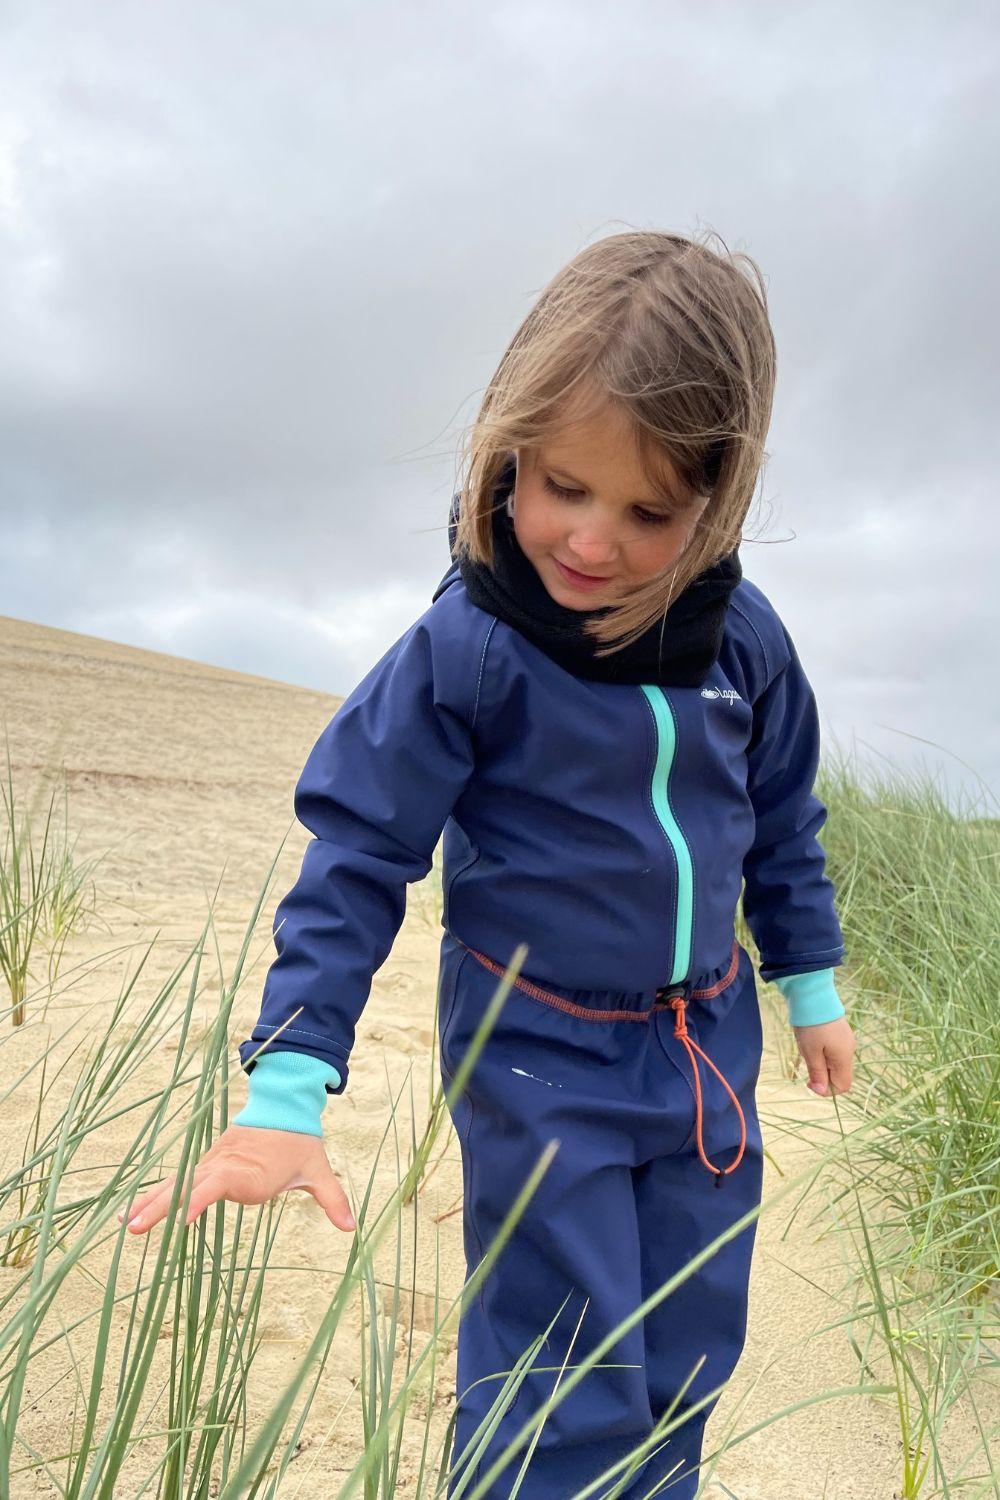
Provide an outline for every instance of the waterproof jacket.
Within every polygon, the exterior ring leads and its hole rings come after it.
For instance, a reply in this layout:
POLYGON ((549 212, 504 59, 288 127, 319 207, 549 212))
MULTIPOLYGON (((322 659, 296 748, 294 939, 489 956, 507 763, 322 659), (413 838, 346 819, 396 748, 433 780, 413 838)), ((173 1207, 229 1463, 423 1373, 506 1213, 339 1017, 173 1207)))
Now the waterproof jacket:
POLYGON ((471 603, 456 564, 442 582, 432 604, 366 674, 319 737, 297 783, 293 806, 312 834, 297 881, 275 910, 275 958, 266 977, 259 1020, 239 1049, 241 1065, 280 1028, 273 1050, 315 1060, 300 1066, 331 1093, 344 1092, 358 1019, 405 915, 406 886, 427 876, 443 831, 443 925, 464 943, 506 964, 522 941, 529 948, 521 972, 543 986, 648 990, 676 984, 729 963, 743 879, 743 911, 760 953, 760 977, 800 996, 813 1021, 844 1014, 831 978, 846 953, 818 835, 827 811, 812 791, 820 754, 816 702, 788 631, 761 590, 744 577, 731 593, 721 651, 702 687, 678 688, 590 681, 574 676, 508 624, 471 603))

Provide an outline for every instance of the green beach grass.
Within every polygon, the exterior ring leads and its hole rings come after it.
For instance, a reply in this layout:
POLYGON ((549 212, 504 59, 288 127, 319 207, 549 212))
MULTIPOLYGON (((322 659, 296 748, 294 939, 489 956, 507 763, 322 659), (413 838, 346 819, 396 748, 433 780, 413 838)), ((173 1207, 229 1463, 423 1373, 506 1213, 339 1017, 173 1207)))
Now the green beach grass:
MULTIPOLYGON (((439 1253, 429 1329, 418 1330, 416 1246, 441 1237, 423 1193, 451 1127, 448 1106, 466 1083, 525 954, 519 948, 446 1097, 433 1053, 418 1091, 411 1070, 387 1109, 385 1131, 364 1184, 345 1181, 358 1223, 339 1268, 284 1263, 277 1249, 289 1196, 256 1208, 220 1202, 186 1225, 194 1164, 243 1101, 232 1007, 251 970, 252 935, 273 883, 277 854, 249 917, 236 963, 224 973, 210 909, 204 928, 162 983, 147 979, 151 943, 58 1067, 60 1044, 30 982, 30 958, 41 924, 21 928, 8 1004, 0 1016, 0 1049, 16 1038, 22 1065, 4 1069, 0 1098, 31 1098, 32 1129, 0 1166, 0 1496, 51 1494, 69 1498, 293 1496, 311 1456, 303 1441, 317 1391, 347 1359, 354 1372, 338 1419, 359 1435, 354 1466, 324 1478, 325 1496, 394 1497, 406 1457, 408 1496, 444 1496, 452 1420, 434 1394, 462 1307, 491 1268, 559 1146, 543 1151, 487 1255, 464 1287, 441 1287, 439 1253), (275 1277, 305 1271, 295 1282, 313 1334, 305 1351, 289 1358, 283 1389, 258 1378, 262 1319, 275 1277), (131 1198, 172 1171, 177 1173, 170 1213, 152 1233, 135 1241, 116 1217, 131 1198), (34 1404, 48 1391, 61 1391, 67 1421, 40 1447, 34 1404), (67 1318, 64 1291, 83 1280, 93 1289, 90 1311, 67 1318), (360 1314, 360 1344, 345 1355, 348 1311, 360 1314), (376 1192, 387 1149, 396 1186, 376 1192)), ((477 1452, 455 1456, 459 1500, 482 1500, 498 1472, 523 1473, 544 1420, 626 1330, 757 1215, 806 1215, 840 1246, 845 1272, 830 1318, 857 1356, 857 1381, 805 1397, 737 1430, 738 1411, 703 1465, 704 1483, 755 1434, 805 1408, 864 1398, 876 1402, 898 1444, 898 1497, 1000 1497, 997 1449, 998 1010, 989 972, 998 916, 997 823, 957 818, 928 789, 891 778, 865 789, 842 769, 816 788, 831 811, 824 835, 851 965, 842 992, 859 1038, 854 1089, 821 1112, 786 1113, 765 1127, 809 1140, 809 1162, 668 1282, 583 1360, 567 1364, 548 1403, 523 1425, 491 1470, 474 1480, 477 1452), (958 1405, 969 1442, 960 1454, 941 1437, 958 1405)), ((18 821, 20 885, 8 867, 3 927, 8 936, 50 889, 29 872, 45 868, 45 829, 18 821)), ((634 1466, 685 1419, 673 1410, 629 1461, 572 1498, 620 1495, 634 1466)), ((542 1329, 498 1390, 482 1441, 542 1358, 542 1329)), ((439 850, 430 876, 411 896, 435 930, 440 923, 439 850)), ((36 993, 51 997, 74 979, 47 968, 36 993)), ((712 1493, 750 1500, 731 1477, 712 1493)))

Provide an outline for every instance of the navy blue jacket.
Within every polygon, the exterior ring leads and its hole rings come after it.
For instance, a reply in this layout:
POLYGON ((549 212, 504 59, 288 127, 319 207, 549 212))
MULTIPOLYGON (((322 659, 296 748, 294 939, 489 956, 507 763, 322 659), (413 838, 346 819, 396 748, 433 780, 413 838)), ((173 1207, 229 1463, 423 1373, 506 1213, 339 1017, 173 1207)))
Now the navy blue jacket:
POLYGON ((463 942, 506 964, 521 941, 528 945, 523 974, 561 987, 652 990, 727 963, 743 878, 743 912, 759 949, 761 978, 812 988, 813 1020, 844 1014, 831 980, 846 951, 818 835, 827 811, 812 791, 820 754, 816 702, 787 630, 762 591, 744 577, 730 596, 722 650, 703 687, 683 688, 590 681, 570 674, 511 626, 472 604, 455 566, 429 607, 366 674, 316 741, 295 789, 295 814, 312 833, 297 882, 277 905, 274 960, 267 975, 259 1019, 239 1050, 241 1064, 295 1012, 273 1049, 312 1057, 330 1093, 346 1087, 356 1024, 404 917, 407 884, 426 877, 443 830, 443 922, 463 942))

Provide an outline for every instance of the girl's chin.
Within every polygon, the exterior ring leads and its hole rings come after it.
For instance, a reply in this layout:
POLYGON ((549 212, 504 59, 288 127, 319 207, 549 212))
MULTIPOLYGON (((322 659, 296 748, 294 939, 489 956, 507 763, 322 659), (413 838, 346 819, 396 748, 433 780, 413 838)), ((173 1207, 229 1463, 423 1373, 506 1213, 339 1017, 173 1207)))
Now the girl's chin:
POLYGON ((561 596, 549 591, 552 598, 564 608, 577 612, 586 613, 602 607, 610 601, 604 600, 595 600, 591 602, 583 601, 576 597, 571 598, 569 595, 561 596))

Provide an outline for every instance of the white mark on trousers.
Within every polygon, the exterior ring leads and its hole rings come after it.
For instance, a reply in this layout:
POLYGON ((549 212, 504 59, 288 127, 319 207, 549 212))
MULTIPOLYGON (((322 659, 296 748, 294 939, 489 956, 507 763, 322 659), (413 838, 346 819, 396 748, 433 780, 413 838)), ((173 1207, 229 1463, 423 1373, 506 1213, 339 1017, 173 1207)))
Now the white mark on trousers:
POLYGON ((535 1081, 539 1081, 551 1087, 553 1086, 562 1088, 561 1084, 538 1078, 536 1075, 533 1075, 518 1067, 512 1067, 511 1071, 522 1076, 531 1078, 535 1081))

